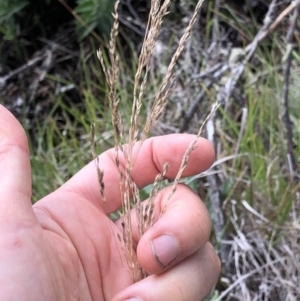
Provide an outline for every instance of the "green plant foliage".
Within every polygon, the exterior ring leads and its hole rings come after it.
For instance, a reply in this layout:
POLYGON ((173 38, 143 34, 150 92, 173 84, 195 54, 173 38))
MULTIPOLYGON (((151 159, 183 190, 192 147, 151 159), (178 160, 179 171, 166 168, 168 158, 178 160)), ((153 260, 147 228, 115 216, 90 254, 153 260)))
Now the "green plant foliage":
POLYGON ((110 31, 112 19, 111 13, 112 13, 115 1, 109 0, 77 0, 77 6, 75 10, 79 15, 83 21, 83 23, 77 22, 77 30, 78 36, 80 40, 86 37, 89 33, 95 29, 97 29, 104 35, 108 36, 110 31))
POLYGON ((1 0, 0 3, 0 31, 4 35, 4 39, 9 40, 13 39, 18 35, 19 29, 18 23, 15 20, 15 16, 16 14, 20 14, 22 10, 28 3, 27 1, 9 0, 1 0))
POLYGON ((0 2, 0 23, 2 23, 10 18, 15 14, 20 12, 28 3, 27 1, 16 1, 18 0, 8 1, 3 0, 1 1, 0 2))

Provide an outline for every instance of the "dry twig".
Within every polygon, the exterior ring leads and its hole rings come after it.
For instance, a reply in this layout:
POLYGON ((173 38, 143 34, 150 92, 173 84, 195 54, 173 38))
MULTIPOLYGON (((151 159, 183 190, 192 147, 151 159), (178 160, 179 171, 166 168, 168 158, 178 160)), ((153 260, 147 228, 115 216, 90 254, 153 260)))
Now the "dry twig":
POLYGON ((289 93, 290 71, 292 63, 292 54, 294 47, 293 43, 294 41, 294 34, 296 27, 300 9, 300 0, 294 2, 296 6, 295 7, 294 12, 287 35, 286 40, 286 51, 284 57, 284 86, 282 100, 283 114, 282 119, 284 126, 284 136, 286 141, 287 149, 287 155, 290 168, 291 178, 294 181, 299 181, 299 178, 297 176, 297 172, 298 168, 293 148, 293 128, 289 112, 289 93))
MULTIPOLYGON (((220 245, 219 249, 219 253, 220 259, 225 269, 227 268, 228 257, 229 255, 229 250, 228 246, 222 243, 222 240, 227 240, 228 236, 224 229, 225 229, 226 222, 224 213, 222 209, 222 205, 219 187, 217 180, 217 174, 212 174, 207 176, 207 180, 209 184, 209 188, 208 192, 210 201, 212 205, 212 215, 213 227, 216 238, 217 243, 220 245)), ((208 139, 214 146, 216 145, 215 136, 215 114, 212 114, 210 119, 206 125, 208 135, 208 139)), ((212 166, 212 170, 216 170, 216 168, 212 166)))

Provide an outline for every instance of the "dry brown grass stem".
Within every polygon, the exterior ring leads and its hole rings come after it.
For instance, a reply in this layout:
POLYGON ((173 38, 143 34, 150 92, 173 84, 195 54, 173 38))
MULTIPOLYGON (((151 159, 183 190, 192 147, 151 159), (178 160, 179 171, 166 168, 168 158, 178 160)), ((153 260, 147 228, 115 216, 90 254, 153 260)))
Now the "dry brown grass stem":
MULTIPOLYGON (((122 238, 119 238, 121 242, 123 252, 126 258, 127 263, 133 274, 134 281, 140 278, 137 274, 137 262, 133 248, 133 242, 131 222, 131 204, 130 202, 131 198, 130 193, 134 191, 133 182, 131 178, 130 158, 126 149, 123 145, 124 141, 124 130, 121 113, 119 109, 119 104, 120 100, 117 95, 117 86, 119 74, 119 58, 116 52, 116 43, 119 30, 118 13, 118 9, 119 1, 116 1, 113 15, 114 21, 110 36, 110 40, 108 48, 110 65, 107 69, 101 50, 97 52, 98 59, 99 59, 105 75, 109 90, 109 100, 111 111, 112 124, 114 132, 115 158, 115 162, 119 172, 120 178, 120 188, 122 200, 122 204, 124 209, 124 214, 122 214, 122 238), (119 159, 119 152, 121 151, 125 159, 125 172, 121 170, 119 159)), ((135 203, 140 202, 136 197, 134 193, 135 203)))
MULTIPOLYGON (((103 69, 107 82, 109 90, 109 100, 110 104, 115 143, 115 160, 120 176, 120 188, 123 206, 122 221, 122 237, 118 235, 127 263, 133 274, 133 280, 136 281, 142 277, 146 277, 146 273, 140 268, 136 258, 132 233, 132 218, 131 211, 133 205, 135 207, 137 219, 139 238, 153 225, 155 200, 161 187, 164 178, 168 170, 169 164, 165 163, 162 173, 157 176, 153 185, 148 201, 146 205, 141 202, 139 190, 135 183, 133 182, 131 174, 141 146, 147 137, 152 127, 163 112, 166 106, 169 95, 175 82, 174 75, 174 69, 179 58, 190 35, 192 28, 195 23, 197 15, 204 1, 200 0, 197 5, 189 23, 173 55, 165 76, 157 92, 152 105, 151 111, 141 132, 141 136, 139 138, 139 118, 144 96, 148 81, 148 76, 150 69, 151 61, 162 25, 163 17, 168 13, 168 9, 172 1, 168 0, 163 1, 159 0, 151 0, 151 7, 146 32, 138 62, 138 66, 134 80, 132 109, 128 137, 125 137, 123 122, 119 106, 120 99, 118 97, 117 88, 119 73, 119 59, 116 53, 116 44, 118 33, 119 24, 118 19, 118 0, 115 5, 115 10, 113 14, 114 22, 112 27, 108 49, 110 67, 106 67, 106 63, 103 54, 100 49, 97 54, 103 69), (119 160, 121 152, 124 157, 124 166, 122 171, 119 160)), ((171 198, 182 175, 183 171, 187 164, 188 158, 194 147, 203 129, 204 123, 200 129, 196 139, 190 146, 185 154, 180 168, 173 184, 172 194, 168 197, 171 198)), ((97 168, 98 179, 101 188, 103 184, 103 174, 97 164, 97 157, 94 156, 97 168)), ((104 197, 104 192, 100 188, 100 192, 104 197)), ((95 154, 95 147, 92 153, 95 154)), ((217 110, 216 106, 213 111, 217 110)))
MULTIPOLYGON (((137 142, 138 132, 138 116, 134 116, 135 113, 139 113, 142 103, 142 97, 146 87, 147 77, 150 67, 150 60, 152 56, 157 38, 160 31, 163 17, 167 14, 167 10, 171 3, 171 1, 165 1, 160 8, 159 3, 161 2, 156 0, 152 2, 153 6, 150 13, 146 34, 139 61, 138 69, 136 73, 134 92, 134 99, 131 124, 132 131, 130 136, 131 138, 129 145, 133 145, 133 142, 137 142), (145 74, 143 81, 141 82, 141 77, 143 69, 145 74), (140 84, 139 95, 137 96, 138 87, 140 84)), ((143 129, 140 141, 135 154, 132 155, 133 159, 137 157, 141 145, 148 136, 151 129, 156 121, 157 121, 164 111, 167 104, 168 98, 171 92, 175 82, 174 75, 174 69, 179 58, 184 48, 186 43, 190 36, 191 31, 196 21, 199 12, 203 4, 204 0, 200 0, 197 4, 188 25, 185 30, 173 55, 170 62, 165 76, 160 86, 153 102, 151 110, 143 129)))
POLYGON ((146 231, 152 227, 154 220, 154 211, 155 201, 159 191, 160 191, 162 184, 162 182, 169 168, 170 164, 168 162, 164 164, 163 172, 158 174, 156 177, 152 187, 148 201, 146 205, 142 207, 141 218, 141 223, 139 223, 139 235, 142 236, 146 231))
POLYGON ((206 124, 210 119, 212 115, 216 112, 220 105, 221 104, 215 104, 212 108, 210 112, 205 119, 200 127, 195 139, 191 142, 184 155, 178 172, 172 185, 172 188, 168 196, 161 212, 161 216, 165 211, 167 206, 175 192, 176 192, 179 181, 182 177, 182 175, 188 163, 188 160, 190 155, 195 148, 195 146, 200 137, 203 132, 204 128, 206 124))
POLYGON ((190 35, 192 29, 194 25, 198 14, 203 4, 204 0, 200 0, 197 4, 188 25, 185 30, 183 35, 180 40, 176 50, 172 57, 165 76, 161 84, 154 100, 150 114, 147 119, 146 124, 143 130, 142 140, 146 139, 150 130, 153 126, 156 121, 161 115, 163 113, 166 106, 168 97, 174 84, 174 80, 173 77, 174 73, 174 69, 178 60, 178 59, 181 54, 190 35))
POLYGON ((95 126, 93 123, 91 126, 91 149, 93 158, 95 163, 97 174, 99 186, 99 189, 101 197, 104 203, 105 206, 106 202, 106 201, 104 193, 105 185, 103 180, 104 174, 104 170, 103 172, 100 168, 99 162, 99 158, 96 151, 97 145, 95 139, 95 126))
POLYGON ((165 1, 162 6, 159 0, 153 0, 151 7, 149 17, 146 29, 146 32, 138 62, 138 67, 136 73, 134 82, 133 101, 131 119, 131 125, 129 135, 129 145, 130 149, 129 152, 133 160, 130 165, 134 165, 134 157, 137 156, 138 150, 135 156, 133 156, 132 152, 132 148, 134 144, 138 139, 138 124, 141 106, 142 106, 142 99, 146 88, 148 76, 150 69, 151 58, 152 58, 154 52, 157 39, 160 32, 163 18, 166 14, 171 2, 170 0, 165 1))
POLYGON ((129 215, 125 213, 125 214, 121 215, 122 223, 121 221, 122 229, 122 237, 118 235, 118 239, 120 240, 122 248, 123 253, 126 259, 126 261, 132 273, 132 278, 134 282, 138 281, 144 273, 141 269, 136 258, 136 255, 133 248, 133 239, 131 227, 127 226, 131 224, 131 220, 128 220, 129 215))
POLYGON ((107 68, 104 60, 102 51, 99 49, 97 53, 97 56, 100 62, 104 72, 108 86, 109 90, 109 100, 111 111, 113 130, 114 128, 114 142, 116 153, 116 163, 119 168, 119 160, 118 156, 120 147, 121 149, 124 138, 124 131, 122 119, 122 116, 119 109, 119 102, 120 100, 117 95, 117 85, 119 73, 119 58, 116 52, 116 40, 117 40, 119 24, 118 19, 118 9, 119 1, 116 1, 115 6, 115 12, 113 13, 114 21, 111 32, 109 45, 108 49, 109 51, 110 67, 107 68))
POLYGON ((261 36, 259 38, 260 41, 264 39, 266 37, 282 22, 284 18, 290 14, 297 6, 297 1, 292 1, 288 7, 282 11, 274 21, 265 31, 266 32, 262 32, 261 36))

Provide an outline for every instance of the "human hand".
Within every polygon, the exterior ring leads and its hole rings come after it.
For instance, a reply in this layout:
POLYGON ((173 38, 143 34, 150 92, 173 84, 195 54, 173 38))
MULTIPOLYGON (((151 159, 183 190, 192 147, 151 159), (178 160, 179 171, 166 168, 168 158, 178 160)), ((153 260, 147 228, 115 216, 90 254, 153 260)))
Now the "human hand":
MULTIPOLYGON (((220 268, 219 260, 208 240, 211 228, 209 215, 204 205, 188 187, 179 185, 175 194, 167 206, 162 217, 158 219, 170 187, 166 187, 159 193, 155 207, 155 222, 152 228, 146 232, 140 240, 135 235, 137 257, 140 264, 150 275, 146 278, 133 284, 131 274, 123 255, 116 235, 121 232, 120 223, 110 221, 106 214, 116 211, 121 205, 119 186, 119 175, 114 163, 113 149, 104 153, 99 158, 101 168, 104 172, 106 203, 105 210, 99 192, 95 166, 93 162, 86 166, 61 187, 31 207, 31 172, 27 139, 21 124, 0 104, 0 288, 1 301, 15 300, 22 301, 61 301, 70 300, 99 301, 103 300, 122 301, 127 299, 145 301, 174 301, 178 300, 198 301, 207 295, 216 283, 220 268)), ((173 179, 176 174, 183 155, 194 135, 170 135, 146 140, 141 149, 132 173, 133 178, 139 189, 153 182, 156 175, 161 172, 165 162, 170 162, 170 167, 166 176, 173 179)), ((204 139, 200 139, 195 150, 191 154, 184 176, 192 175, 208 169, 214 159, 213 147, 204 139)))

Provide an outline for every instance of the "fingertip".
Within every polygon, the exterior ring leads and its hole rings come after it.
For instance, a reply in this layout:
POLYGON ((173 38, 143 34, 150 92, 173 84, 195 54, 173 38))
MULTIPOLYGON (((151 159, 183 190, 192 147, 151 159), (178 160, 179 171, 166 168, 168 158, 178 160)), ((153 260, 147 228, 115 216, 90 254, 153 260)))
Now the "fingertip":
POLYGON ((208 140, 204 138, 203 138, 207 143, 208 151, 211 157, 210 160, 211 158, 210 164, 212 165, 214 163, 215 159, 215 148, 213 144, 208 140))
POLYGON ((189 134, 173 134, 154 138, 152 142, 153 144, 153 150, 164 150, 153 154, 153 161, 157 167, 157 170, 162 170, 165 163, 168 162, 170 163, 169 169, 165 177, 174 178, 178 171, 179 166, 185 154, 191 143, 197 139, 196 143, 193 150, 190 154, 188 158, 188 162, 182 176, 190 176, 204 171, 211 167, 215 159, 215 151, 213 145, 206 139, 201 137, 197 138, 195 135, 189 134))
POLYGON ((208 257, 209 255, 208 261, 212 262, 211 266, 215 273, 216 277, 215 281, 217 281, 219 274, 220 274, 222 265, 221 262, 220 258, 215 250, 213 246, 209 241, 205 246, 208 250, 207 255, 208 253, 208 257))
POLYGON ((203 163, 202 167, 203 171, 209 169, 213 164, 215 160, 215 149, 212 143, 208 140, 206 138, 200 137, 198 141, 197 142, 195 150, 194 149, 195 154, 202 163, 203 161, 203 163))
POLYGON ((2 105, 0 105, 0 144, 12 144, 20 148, 25 151, 29 154, 29 149, 27 137, 26 133, 24 129, 20 123, 14 116, 11 112, 2 105))

